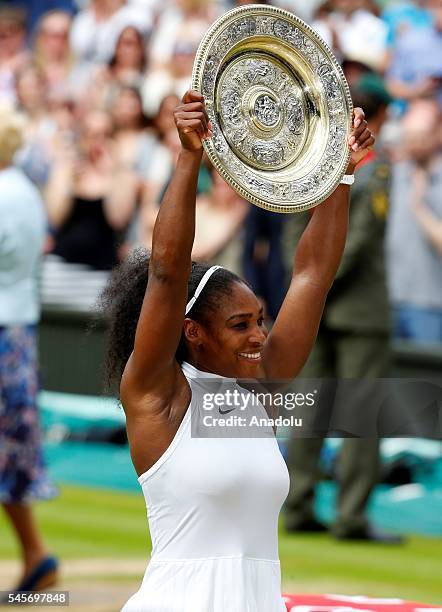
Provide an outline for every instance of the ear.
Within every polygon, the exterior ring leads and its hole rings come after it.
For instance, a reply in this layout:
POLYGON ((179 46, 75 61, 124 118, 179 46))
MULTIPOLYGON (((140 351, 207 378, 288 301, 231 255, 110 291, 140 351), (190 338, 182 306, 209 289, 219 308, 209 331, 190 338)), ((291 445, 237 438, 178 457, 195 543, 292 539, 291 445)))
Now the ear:
POLYGON ((196 348, 203 344, 203 340, 204 334, 202 326, 197 322, 189 318, 185 318, 183 325, 183 330, 185 338, 188 343, 192 345, 196 348))

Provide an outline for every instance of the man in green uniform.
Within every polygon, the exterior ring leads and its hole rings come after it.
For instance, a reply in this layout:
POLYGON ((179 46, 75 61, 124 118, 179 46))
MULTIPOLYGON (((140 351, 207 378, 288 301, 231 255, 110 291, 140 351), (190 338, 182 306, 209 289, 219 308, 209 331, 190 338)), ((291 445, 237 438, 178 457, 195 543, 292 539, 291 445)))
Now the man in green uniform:
MULTIPOLYGON (((339 270, 328 297, 316 344, 300 377, 340 379, 380 378, 389 375, 389 311, 384 262, 384 235, 390 183, 390 167, 387 159, 377 150, 370 153, 355 173, 355 183, 352 187, 348 238, 339 270)), ((339 490, 336 520, 331 530, 338 539, 357 539, 381 541, 397 541, 397 539, 375 531, 367 520, 365 512, 369 496, 378 479, 379 465, 379 439, 368 438, 345 438, 339 458, 338 469, 339 490)), ((313 510, 314 490, 318 480, 319 459, 324 437, 291 439, 289 447, 288 463, 291 479, 291 487, 285 509, 285 524, 289 531, 321 531, 327 528, 315 518, 313 510)), ((370 129, 377 134, 384 120, 389 98, 380 79, 372 74, 363 76, 352 92, 355 105, 364 108, 370 129)), ((292 216, 288 224, 291 241, 300 235, 306 222, 308 213, 292 216)), ((356 411, 367 398, 362 397, 350 399, 356 411)), ((330 393, 325 390, 326 401, 333 402, 333 387, 330 393)), ((324 392, 320 401, 324 402, 324 392)))

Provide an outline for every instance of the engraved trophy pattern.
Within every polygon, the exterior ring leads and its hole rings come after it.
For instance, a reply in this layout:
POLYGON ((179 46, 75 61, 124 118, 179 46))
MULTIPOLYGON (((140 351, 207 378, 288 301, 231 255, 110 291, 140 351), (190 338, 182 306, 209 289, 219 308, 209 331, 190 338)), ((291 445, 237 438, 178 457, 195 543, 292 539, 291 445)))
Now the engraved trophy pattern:
POLYGON ((202 42, 194 69, 193 84, 204 94, 207 109, 213 128, 213 138, 205 143, 206 151, 218 170, 233 187, 253 203, 278 212, 291 212, 311 207, 323 200, 333 191, 345 171, 348 155, 347 136, 351 112, 351 101, 347 85, 338 64, 325 44, 306 24, 286 11, 269 6, 234 9, 218 20, 202 42))

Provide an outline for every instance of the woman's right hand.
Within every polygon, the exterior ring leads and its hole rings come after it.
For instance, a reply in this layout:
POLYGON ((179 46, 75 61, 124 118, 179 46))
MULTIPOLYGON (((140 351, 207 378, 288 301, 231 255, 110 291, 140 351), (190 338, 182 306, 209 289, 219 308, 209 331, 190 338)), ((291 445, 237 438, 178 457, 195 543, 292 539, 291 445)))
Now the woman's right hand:
POLYGON ((196 91, 190 90, 183 96, 182 104, 178 106, 174 112, 174 118, 183 150, 184 149, 191 151, 198 151, 202 149, 202 140, 212 137, 212 127, 205 108, 204 97, 196 91))

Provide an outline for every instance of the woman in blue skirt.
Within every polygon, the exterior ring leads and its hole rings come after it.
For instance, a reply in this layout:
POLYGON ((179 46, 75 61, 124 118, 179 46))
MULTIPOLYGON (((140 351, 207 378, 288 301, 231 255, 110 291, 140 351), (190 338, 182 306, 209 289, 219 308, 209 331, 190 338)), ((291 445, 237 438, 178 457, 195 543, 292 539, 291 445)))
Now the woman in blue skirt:
POLYGON ((42 250, 45 230, 44 208, 38 191, 21 170, 12 166, 12 159, 21 142, 20 118, 10 111, 1 111, 0 116, 0 365, 0 500, 20 543, 24 569, 15 590, 26 591, 42 589, 56 583, 57 561, 49 555, 36 525, 30 502, 35 499, 47 499, 54 496, 55 490, 47 478, 43 466, 36 399, 38 387, 37 352, 36 336, 39 313, 36 280, 36 270, 42 250))

